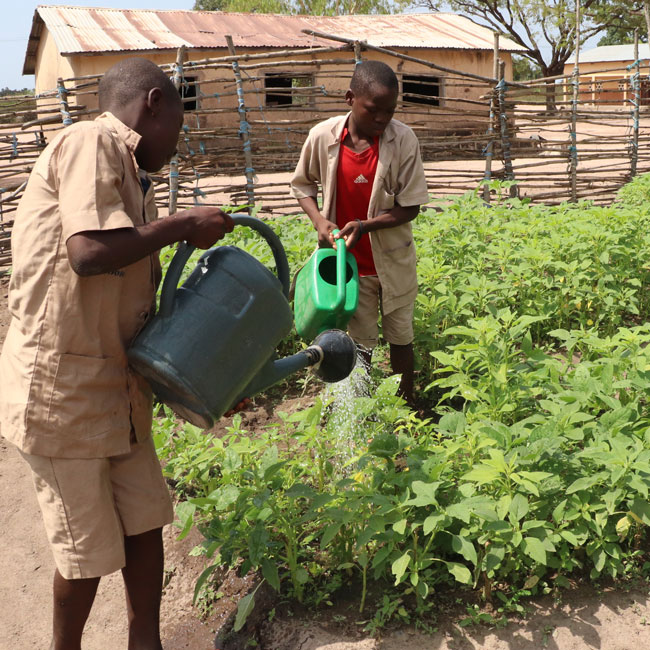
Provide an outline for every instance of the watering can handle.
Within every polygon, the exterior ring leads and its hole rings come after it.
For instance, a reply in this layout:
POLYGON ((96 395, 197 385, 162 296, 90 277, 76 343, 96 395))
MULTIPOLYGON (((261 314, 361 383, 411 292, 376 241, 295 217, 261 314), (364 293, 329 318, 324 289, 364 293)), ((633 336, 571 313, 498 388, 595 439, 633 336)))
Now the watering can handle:
MULTIPOLYGON (((289 267, 285 251, 279 238, 267 224, 255 217, 243 214, 232 214, 232 219, 235 225, 245 225, 256 231, 264 237, 271 248, 276 266, 277 274, 282 286, 283 293, 288 299, 290 283, 289 267)), ((181 241, 169 266, 162 286, 159 313, 162 318, 171 315, 174 297, 183 269, 196 247, 181 241)))
MULTIPOLYGON (((335 305, 333 308, 334 311, 338 310, 343 307, 346 299, 346 289, 347 279, 346 275, 347 267, 347 248, 344 240, 339 239, 336 249, 337 254, 336 259, 337 288, 336 301, 335 305)), ((338 234, 339 229, 332 230, 333 234, 338 234)))

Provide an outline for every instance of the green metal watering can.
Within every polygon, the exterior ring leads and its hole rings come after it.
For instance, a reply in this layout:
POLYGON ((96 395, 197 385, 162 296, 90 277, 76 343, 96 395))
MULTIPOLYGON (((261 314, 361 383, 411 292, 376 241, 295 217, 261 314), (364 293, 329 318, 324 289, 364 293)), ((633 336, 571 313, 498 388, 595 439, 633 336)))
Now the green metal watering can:
MULTIPOLYGON (((297 275, 294 299, 294 309, 296 330, 301 337, 310 340, 325 330, 334 328, 344 330, 357 308, 359 293, 359 284, 357 263, 353 255, 346 248, 345 243, 342 239, 338 241, 336 250, 332 248, 318 248, 297 275)), ((334 235, 340 231, 334 230, 334 235)))
POLYGON ((350 373, 357 359, 354 342, 342 331, 323 332, 306 350, 282 359, 275 359, 275 347, 291 330, 293 319, 288 299, 289 285, 289 267, 284 249, 278 237, 269 226, 257 218, 246 215, 233 215, 234 224, 248 226, 263 236, 272 250, 278 277, 244 250, 231 246, 221 246, 205 252, 184 284, 178 287, 182 271, 194 250, 193 246, 181 243, 170 264, 163 283, 159 310, 138 335, 128 351, 129 364, 149 382, 156 396, 183 418, 200 427, 209 428, 220 417, 245 397, 251 397, 302 368, 312 366, 316 374, 325 381, 340 381, 350 373))

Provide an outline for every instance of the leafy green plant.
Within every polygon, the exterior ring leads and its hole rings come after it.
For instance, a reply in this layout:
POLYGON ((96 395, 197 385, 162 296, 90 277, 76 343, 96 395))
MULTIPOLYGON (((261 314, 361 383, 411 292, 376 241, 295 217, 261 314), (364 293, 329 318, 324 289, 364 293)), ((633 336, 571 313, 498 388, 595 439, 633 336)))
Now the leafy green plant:
MULTIPOLYGON (((236 416, 225 436, 216 438, 177 422, 168 411, 158 421, 155 439, 167 473, 181 498, 177 512, 182 535, 196 524, 206 539, 201 548, 211 563, 199 580, 199 588, 219 564, 259 570, 274 590, 309 604, 332 602, 337 588, 353 583, 358 587, 360 612, 369 613, 368 629, 374 632, 391 621, 426 620, 435 601, 431 594, 450 587, 476 590, 503 615, 524 612, 527 595, 566 587, 576 570, 593 578, 626 578, 647 566, 644 542, 650 522, 650 420, 647 415, 650 386, 650 327, 648 321, 648 217, 642 209, 627 207, 599 208, 586 203, 545 208, 502 197, 489 208, 475 194, 465 195, 439 213, 426 212, 415 224, 421 285, 414 318, 420 385, 431 400, 431 418, 412 413, 396 395, 397 377, 385 378, 365 394, 339 397, 334 390, 321 393, 310 407, 252 435, 236 416), (374 602, 370 596, 380 585, 382 597, 374 602)), ((283 220, 276 225, 296 270, 316 241, 305 222, 283 220)), ((262 259, 270 252, 237 230, 236 239, 262 259)), ((483 620, 479 607, 467 611, 468 625, 483 620)), ((291 336, 283 343, 290 352, 302 344, 291 336)))

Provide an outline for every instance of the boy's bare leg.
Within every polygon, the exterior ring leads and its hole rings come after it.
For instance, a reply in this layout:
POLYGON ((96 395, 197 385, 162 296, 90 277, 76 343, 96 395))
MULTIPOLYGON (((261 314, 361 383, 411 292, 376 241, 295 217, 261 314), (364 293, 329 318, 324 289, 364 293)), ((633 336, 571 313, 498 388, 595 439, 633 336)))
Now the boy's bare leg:
POLYGON ((53 635, 51 650, 80 650, 82 633, 95 597, 100 578, 77 579, 67 580, 56 569, 53 584, 53 635))
POLYGON ((129 626, 129 650, 162 650, 159 627, 160 606, 162 591, 164 560, 162 529, 158 528, 139 535, 125 537, 126 564, 122 571, 126 592, 129 626))
POLYGON ((390 343, 390 361, 393 372, 397 374, 401 374, 401 379, 397 394, 404 398, 409 406, 413 406, 415 402, 414 397, 414 356, 412 343, 405 345, 399 345, 390 343))

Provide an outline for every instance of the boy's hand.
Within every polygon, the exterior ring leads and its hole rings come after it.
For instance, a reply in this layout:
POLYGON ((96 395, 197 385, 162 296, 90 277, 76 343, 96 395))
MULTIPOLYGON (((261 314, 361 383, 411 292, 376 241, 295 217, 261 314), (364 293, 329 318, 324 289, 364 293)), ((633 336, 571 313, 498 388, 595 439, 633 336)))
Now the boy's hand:
POLYGON ((337 225, 322 216, 315 224, 315 226, 318 236, 318 246, 321 248, 325 247, 330 248, 335 247, 335 240, 332 231, 336 229, 337 225))
POLYGON ((218 208, 205 206, 199 206, 178 213, 177 217, 187 221, 186 225, 187 231, 185 239, 187 243, 201 249, 208 249, 217 241, 223 238, 226 233, 232 232, 234 225, 232 217, 218 208))
POLYGON ((344 239, 347 250, 352 250, 359 240, 362 234, 361 223, 358 219, 347 223, 334 238, 333 240, 344 239))

